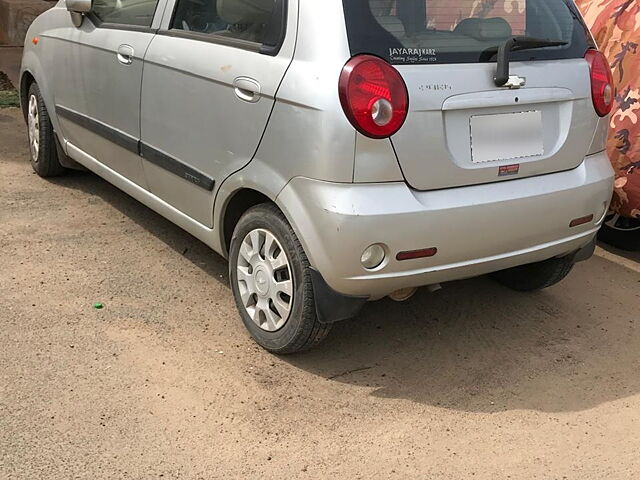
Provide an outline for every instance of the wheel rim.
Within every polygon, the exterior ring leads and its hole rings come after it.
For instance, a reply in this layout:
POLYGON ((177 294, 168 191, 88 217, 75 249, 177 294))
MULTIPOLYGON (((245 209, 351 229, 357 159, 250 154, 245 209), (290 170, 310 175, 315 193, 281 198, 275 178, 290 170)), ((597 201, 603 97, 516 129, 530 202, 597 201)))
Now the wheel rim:
POLYGON ((640 220, 626 217, 622 216, 618 214, 615 214, 608 217, 605 223, 608 227, 615 230, 627 232, 636 231, 640 230, 640 220))
POLYGON ((28 131, 30 151, 33 162, 38 162, 39 150, 40 131, 38 105, 37 99, 35 95, 31 95, 29 99, 28 108, 28 131))
POLYGON ((248 233, 241 244, 236 267, 237 275, 237 283, 243 307, 254 323, 263 330, 269 332, 274 332, 281 329, 287 322, 290 316, 294 299, 294 288, 290 262, 280 243, 271 232, 263 229, 257 229, 248 233))

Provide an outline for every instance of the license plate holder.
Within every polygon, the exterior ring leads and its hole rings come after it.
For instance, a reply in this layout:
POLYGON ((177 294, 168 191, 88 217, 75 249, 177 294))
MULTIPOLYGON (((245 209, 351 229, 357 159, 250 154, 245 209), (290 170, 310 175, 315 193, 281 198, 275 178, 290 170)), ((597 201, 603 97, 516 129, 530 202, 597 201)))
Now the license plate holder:
POLYGON ((480 115, 470 116, 471 145, 472 163, 484 163, 540 156, 544 156, 544 146, 542 116, 542 112, 538 110, 503 114, 480 115))

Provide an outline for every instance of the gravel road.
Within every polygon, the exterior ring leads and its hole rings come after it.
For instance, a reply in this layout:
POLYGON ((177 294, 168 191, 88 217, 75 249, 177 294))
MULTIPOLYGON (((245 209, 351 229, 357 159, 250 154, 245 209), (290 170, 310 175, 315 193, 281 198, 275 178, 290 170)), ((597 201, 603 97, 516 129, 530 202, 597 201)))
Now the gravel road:
POLYGON ((25 131, 18 109, 0 110, 0 479, 251 479, 255 478, 432 479, 631 479, 640 477, 640 256, 599 249, 595 258, 577 267, 570 279, 546 292, 525 295, 511 292, 483 278, 449 284, 437 294, 422 292, 404 305, 386 301, 369 305, 358 319, 340 324, 321 347, 307 354, 280 358, 265 353, 249 339, 237 315, 228 285, 226 262, 195 239, 91 173, 75 173, 56 180, 38 179, 29 166, 25 131), (91 307, 98 301, 105 305, 101 311, 91 307))

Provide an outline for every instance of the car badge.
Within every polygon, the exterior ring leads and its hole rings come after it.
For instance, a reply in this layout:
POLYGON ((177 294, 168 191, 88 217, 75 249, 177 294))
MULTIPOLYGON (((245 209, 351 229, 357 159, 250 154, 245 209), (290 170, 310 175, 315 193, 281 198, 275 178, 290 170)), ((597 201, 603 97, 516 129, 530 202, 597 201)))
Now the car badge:
POLYGON ((508 80, 506 84, 503 86, 512 89, 519 89, 525 86, 526 84, 526 77, 521 77, 517 75, 510 75, 508 80))

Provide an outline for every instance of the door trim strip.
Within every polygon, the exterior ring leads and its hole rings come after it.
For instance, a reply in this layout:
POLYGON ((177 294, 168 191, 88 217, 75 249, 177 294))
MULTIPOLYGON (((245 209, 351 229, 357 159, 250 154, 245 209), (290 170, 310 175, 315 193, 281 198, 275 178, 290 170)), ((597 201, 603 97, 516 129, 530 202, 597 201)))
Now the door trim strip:
POLYGON ((144 159, 163 169, 168 171, 208 191, 213 191, 216 182, 211 178, 197 170, 170 156, 140 141, 140 156, 144 159))
POLYGON ((143 143, 138 139, 92 118, 56 104, 56 112, 59 116, 68 120, 139 156, 153 164, 207 191, 213 191, 215 186, 215 180, 199 171, 147 144, 143 143))
POLYGON ((134 137, 114 128, 92 118, 56 104, 56 112, 59 116, 88 130, 135 154, 139 154, 139 140, 134 137))

